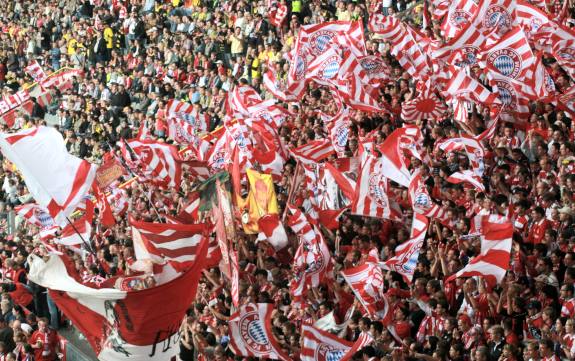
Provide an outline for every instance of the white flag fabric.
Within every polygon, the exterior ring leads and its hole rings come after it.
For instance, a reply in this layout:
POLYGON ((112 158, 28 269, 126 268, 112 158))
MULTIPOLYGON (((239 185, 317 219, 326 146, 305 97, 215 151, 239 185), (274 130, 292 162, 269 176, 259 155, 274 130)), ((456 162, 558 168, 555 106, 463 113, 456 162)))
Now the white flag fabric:
POLYGON ((66 217, 73 212, 78 204, 91 188, 96 172, 96 166, 87 162, 68 153, 62 135, 54 128, 42 126, 41 127, 28 129, 12 134, 2 133, 0 137, 0 148, 7 159, 11 161, 23 175, 26 185, 38 204, 46 208, 59 226, 66 224, 66 217))

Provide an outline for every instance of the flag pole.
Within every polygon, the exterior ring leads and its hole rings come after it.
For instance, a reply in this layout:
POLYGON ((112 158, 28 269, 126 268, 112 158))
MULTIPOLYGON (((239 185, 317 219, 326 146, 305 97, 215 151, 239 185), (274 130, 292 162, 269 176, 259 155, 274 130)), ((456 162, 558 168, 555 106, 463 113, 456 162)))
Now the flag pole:
POLYGON ((88 249, 88 250, 96 259, 97 261, 97 255, 92 246, 88 241, 86 241, 82 235, 71 220, 70 220, 68 216, 66 216, 66 219, 68 223, 72 228, 75 232, 80 238, 83 243, 88 249))
MULTIPOLYGON (((147 192, 143 192, 150 205, 154 211, 157 217, 159 222, 162 223, 162 218, 159 212, 155 206, 154 205, 150 197, 147 192)), ((125 169, 127 169, 130 174, 133 178, 137 178, 137 176, 127 164, 122 156, 119 157, 119 158, 122 165, 125 169)), ((134 151, 128 143, 124 140, 122 140, 127 147, 127 148, 132 155, 136 155, 134 151)), ((106 142, 111 152, 113 149, 107 139, 106 142)))

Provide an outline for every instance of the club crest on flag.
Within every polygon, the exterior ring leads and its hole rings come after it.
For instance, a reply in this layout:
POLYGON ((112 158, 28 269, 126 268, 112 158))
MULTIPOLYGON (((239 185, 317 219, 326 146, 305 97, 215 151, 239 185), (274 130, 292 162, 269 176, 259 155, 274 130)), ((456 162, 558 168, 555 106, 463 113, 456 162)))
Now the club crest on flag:
POLYGON ((314 55, 319 55, 323 53, 327 50, 335 35, 332 31, 322 30, 324 31, 316 31, 310 39, 309 44, 311 50, 314 55))
POLYGON ((333 145, 335 146, 337 152, 339 153, 344 151, 348 140, 349 130, 349 126, 348 128, 347 124, 341 124, 335 131, 335 137, 336 141, 333 145))
POLYGON ((519 74, 522 67, 521 59, 517 52, 512 49, 507 48, 503 49, 497 50, 489 54, 487 61, 503 75, 512 78, 516 78, 519 74))
POLYGON ((184 120, 190 124, 195 129, 197 129, 200 125, 196 119, 193 115, 185 112, 177 112, 176 114, 176 118, 177 117, 184 120))
POLYGON ((321 343, 316 347, 314 359, 320 361, 338 361, 343 357, 345 353, 343 350, 339 350, 332 346, 324 343, 321 343))
POLYGON ((515 91, 512 86, 512 85, 507 82, 500 79, 495 80, 498 92, 498 97, 502 102, 504 106, 510 106, 516 103, 516 95, 515 91))
POLYGON ((415 192, 414 205, 415 206, 423 210, 427 210, 431 208, 432 204, 430 197, 428 194, 427 190, 425 189, 425 185, 421 185, 415 192))
POLYGON ((301 51, 297 53, 295 60, 295 76, 296 80, 300 80, 305 76, 307 69, 307 61, 305 55, 302 51, 301 51))
POLYGON ((338 56, 332 56, 323 63, 320 69, 319 74, 322 79, 331 79, 335 77, 339 71, 340 63, 339 59, 340 60, 338 56))
POLYGON ((379 206, 383 208, 389 207, 386 191, 386 185, 387 179, 379 174, 375 173, 375 174, 370 175, 368 183, 369 197, 379 206))
POLYGON ((467 23, 468 23, 472 15, 467 11, 463 9, 457 9, 451 13, 449 19, 450 24, 456 27, 461 28, 467 23))
POLYGON ((462 53, 462 57, 463 56, 461 60, 458 64, 459 66, 472 65, 470 66, 477 64, 477 54, 479 50, 478 48, 470 45, 464 45, 461 49, 462 53))
POLYGON ((484 18, 483 25, 485 28, 490 29, 497 25, 500 29, 507 29, 511 27, 512 19, 510 15, 505 8, 499 5, 495 4, 490 6, 487 11, 484 18))
POLYGON ((265 353, 271 351, 271 346, 268 341, 265 331, 262 326, 258 312, 250 312, 243 315, 242 316, 239 323, 241 336, 247 348, 254 353, 265 353))
POLYGON ((174 124, 176 135, 177 141, 189 143, 194 143, 194 140, 197 144, 197 139, 189 134, 182 128, 180 124, 176 123, 174 124))
POLYGON ((226 152, 224 151, 218 151, 213 157, 213 162, 211 163, 211 167, 215 169, 219 169, 223 168, 226 158, 226 152))
POLYGON ((372 57, 368 57, 370 58, 364 58, 359 61, 361 67, 365 70, 367 74, 376 74, 382 72, 384 67, 383 60, 378 58, 372 57))

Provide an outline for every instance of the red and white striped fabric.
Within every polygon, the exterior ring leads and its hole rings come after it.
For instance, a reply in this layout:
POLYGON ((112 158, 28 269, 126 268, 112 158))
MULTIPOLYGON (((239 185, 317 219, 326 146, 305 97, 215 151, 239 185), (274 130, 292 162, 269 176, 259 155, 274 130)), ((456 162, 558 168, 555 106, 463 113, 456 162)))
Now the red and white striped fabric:
MULTIPOLYGON (((110 361, 146 360, 155 361, 175 360, 179 351, 178 347, 173 347, 173 341, 178 337, 178 329, 190 305, 195 299, 198 282, 202 274, 203 262, 198 262, 181 276, 142 291, 129 291, 112 288, 91 288, 77 281, 81 277, 74 268, 72 261, 63 256, 51 255, 47 262, 32 254, 28 260, 30 266, 29 279, 35 283, 49 289, 50 298, 55 302, 57 306, 74 324, 87 339, 99 360, 110 361), (169 305, 169 307, 159 307, 159 305, 169 305), (129 318, 130 322, 125 322, 129 318)), ((205 258, 205 246, 198 256, 198 261, 205 258)))
POLYGON ((511 30, 515 23, 516 15, 516 0, 484 0, 479 2, 479 5, 473 22, 482 32, 488 36, 493 35, 499 37, 511 30))
POLYGON ((427 55, 413 37, 410 32, 404 28, 409 26, 405 24, 401 24, 402 30, 398 31, 394 34, 395 36, 389 38, 391 45, 391 53, 408 73, 416 79, 420 80, 427 77, 431 68, 431 62, 427 55))
POLYGON ((525 96, 524 91, 526 84, 521 82, 518 82, 513 79, 505 78, 493 72, 488 73, 489 82, 502 104, 501 118, 505 121, 512 122, 526 122, 530 116, 529 99, 525 96))
POLYGON ((323 281, 332 267, 330 252, 320 230, 307 219, 306 215, 299 210, 290 207, 289 210, 291 214, 288 219, 288 224, 300 240, 299 246, 294 257, 294 264, 293 266, 295 282, 292 288, 294 297, 298 298, 305 294, 308 288, 318 287, 323 281))
POLYGON ((433 120, 441 119, 444 115, 448 108, 437 96, 434 92, 426 88, 418 97, 403 104, 401 114, 402 118, 407 122, 415 122, 422 119, 433 120))
POLYGON ((205 132, 209 130, 210 126, 210 119, 208 115, 204 113, 200 113, 200 109, 191 104, 173 99, 169 99, 166 106, 167 111, 166 114, 168 119, 171 118, 175 118, 183 120, 189 124, 197 132, 205 132))
POLYGON ((167 136, 172 139, 176 142, 182 144, 187 144, 191 143, 193 144, 200 143, 196 134, 196 130, 191 124, 180 118, 170 117, 167 120, 168 129, 167 136))
POLYGON ((34 81, 39 83, 43 81, 47 78, 47 74, 44 71, 40 65, 36 60, 32 60, 27 67, 24 68, 25 72, 31 76, 32 77, 34 81))
POLYGON ((572 79, 575 78, 575 33, 569 30, 563 28, 560 30, 553 33, 551 37, 552 47, 552 54, 557 60, 563 69, 569 74, 572 79))
POLYGON ((419 253, 424 241, 429 223, 428 218, 415 212, 414 212, 412 221, 410 239, 396 247, 394 252, 394 256, 384 262, 380 262, 380 266, 384 269, 390 270, 399 273, 407 283, 411 283, 418 261, 419 253))
POLYGON ((20 90, 14 94, 4 97, 0 102, 0 114, 3 114, 11 110, 19 107, 30 100, 30 93, 26 90, 20 90))
POLYGON ((421 160, 418 149, 421 146, 423 139, 421 131, 417 126, 408 125, 394 130, 384 141, 378 148, 382 155, 381 160, 382 164, 381 167, 383 175, 393 181, 408 188, 411 177, 408 167, 410 162, 404 153, 407 152, 421 160))
POLYGON ((80 69, 65 69, 67 70, 60 71, 49 75, 45 80, 41 82, 41 86, 46 89, 51 88, 56 88, 60 90, 67 87, 71 85, 72 80, 76 77, 83 77, 83 71, 80 69))
POLYGON ((326 162, 318 165, 319 174, 317 178, 317 183, 313 185, 314 189, 317 189, 318 197, 318 204, 321 210, 337 210, 349 206, 355 195, 355 181, 346 176, 339 170, 331 164, 326 162))
POLYGON ((228 92, 225 105, 227 114, 233 117, 237 117, 238 116, 242 117, 250 115, 248 108, 262 102, 262 100, 260 96, 255 89, 248 85, 236 85, 232 90, 228 92))
POLYGON ((481 253, 472 259, 464 268, 448 278, 450 280, 461 277, 467 277, 482 276, 492 286, 499 282, 503 279, 509 268, 511 247, 512 247, 513 226, 509 220, 494 219, 490 216, 483 216, 481 223, 481 253))
POLYGON ((452 138, 436 144, 435 148, 440 149, 447 153, 457 151, 464 151, 468 157, 471 165, 475 174, 481 177, 485 169, 484 164, 485 150, 483 146, 474 138, 466 136, 463 136, 459 138, 452 138))
POLYGON ((436 49, 432 53, 434 58, 438 58, 446 61, 450 64, 469 65, 476 65, 476 57, 480 48, 485 43, 485 37, 473 23, 469 23, 459 35, 449 40, 436 49))
POLYGON ((368 26, 369 31, 377 34, 387 40, 396 38, 399 33, 405 32, 405 30, 402 26, 402 21, 393 15, 388 16, 378 13, 374 13, 370 15, 368 26))
POLYGON ((78 158, 68 153, 62 135, 54 128, 42 126, 41 127, 28 129, 12 134, 3 133, 0 137, 0 147, 5 157, 13 163, 22 174, 28 189, 38 204, 46 208, 57 224, 61 226, 66 224, 66 219, 90 190, 96 174, 96 166, 78 158))
POLYGON ((222 127, 214 135, 216 140, 215 142, 206 155, 208 166, 215 170, 221 170, 225 168, 232 158, 232 149, 230 145, 231 141, 229 133, 226 130, 226 128, 222 127))
POLYGON ((349 113, 349 109, 344 106, 342 106, 338 112, 332 117, 324 121, 324 125, 325 125, 328 131, 330 140, 332 145, 339 157, 345 156, 345 151, 349 136, 350 131, 350 127, 352 123, 350 119, 349 113))
POLYGON ((330 139, 317 139, 319 140, 314 140, 297 148, 289 150, 292 156, 303 163, 317 163, 335 153, 335 150, 332 145, 330 139))
POLYGON ((469 170, 462 170, 464 171, 455 172, 448 176, 447 181, 454 184, 465 183, 469 184, 473 187, 480 192, 485 192, 485 187, 482 182, 480 177, 476 175, 473 171, 469 170))
POLYGON ((491 72, 493 72, 504 79, 514 79, 530 89, 535 93, 535 87, 534 80, 535 76, 537 59, 533 53, 523 30, 519 27, 515 27, 491 46, 482 48, 478 58, 479 65, 491 72))
POLYGON ((367 56, 357 57, 357 59, 361 67, 367 78, 369 84, 376 88, 380 87, 384 84, 386 84, 391 81, 392 78, 390 66, 380 57, 372 55, 365 55, 367 56))
POLYGON ((447 84, 445 90, 445 94, 447 98, 456 98, 470 100, 486 105, 497 104, 501 104, 502 103, 497 96, 497 94, 491 92, 474 78, 466 74, 465 70, 452 68, 454 69, 454 75, 447 84))
POLYGON ((271 329, 271 320, 273 309, 273 305, 260 303, 256 304, 250 303, 240 307, 235 313, 231 315, 228 322, 230 331, 229 335, 230 337, 229 345, 232 351, 237 356, 264 358, 279 360, 288 361, 291 359, 281 348, 276 342, 271 329))
POLYGON ((321 330, 310 325, 302 324, 302 332, 303 342, 300 355, 300 361, 346 361, 352 358, 356 352, 373 342, 373 338, 366 332, 362 332, 359 336, 357 340, 353 343, 339 338, 329 332, 321 330))
POLYGON ((412 176, 408 191, 410 203, 415 213, 417 213, 429 218, 436 218, 442 220, 445 216, 445 211, 432 200, 426 185, 423 181, 421 174, 421 170, 417 169, 412 176))
POLYGON ((269 124, 279 129, 282 124, 288 115, 288 111, 282 107, 278 105, 272 104, 268 101, 264 101, 256 105, 248 107, 249 117, 256 119, 263 119, 269 124))
POLYGON ((21 205, 14 207, 17 214, 25 219, 28 223, 32 224, 41 228, 45 228, 54 226, 55 222, 46 209, 34 203, 29 203, 21 205))
POLYGON ((329 49, 333 45, 345 49, 349 49, 354 56, 361 56, 366 54, 363 26, 361 21, 333 21, 324 23, 300 26, 296 47, 300 47, 304 46, 308 48, 313 55, 318 56, 329 49))
POLYGON ((113 214, 117 216, 125 213, 129 207, 129 203, 128 196, 125 190, 111 185, 108 189, 109 193, 107 196, 107 200, 111 207, 113 214))
POLYGON ((239 281, 239 272, 238 257, 236 249, 232 249, 230 253, 229 262, 230 260, 231 278, 231 288, 230 286, 232 297, 232 302, 235 308, 239 307, 240 296, 239 281))
POLYGON ((74 246, 81 245, 85 243, 90 244, 90 238, 92 230, 91 221, 85 218, 87 217, 83 217, 68 225, 63 228, 59 237, 55 241, 55 243, 67 246, 74 246))
MULTIPOLYGON (((263 84, 266 89, 277 99, 283 102, 297 101, 297 97, 293 96, 293 95, 286 92, 285 85, 278 77, 275 71, 269 68, 263 75, 263 84)), ((300 95, 303 91, 303 87, 305 87, 305 83, 301 82, 302 89, 293 92, 300 95)))
POLYGON ((542 37, 546 37, 551 35, 552 31, 550 31, 554 26, 547 13, 526 1, 522 0, 516 0, 516 23, 523 28, 529 40, 532 40, 537 49, 536 40, 542 37))
POLYGON ((138 261, 149 259, 153 262, 158 260, 161 262, 166 261, 170 263, 175 270, 182 272, 193 264, 200 249, 207 241, 205 234, 207 230, 206 224, 189 224, 155 223, 137 221, 131 218, 130 223, 132 227, 132 235, 134 239, 134 247, 138 261))
POLYGON ((357 186, 351 207, 351 213, 366 216, 397 220, 401 219, 401 211, 396 208, 388 196, 388 180, 383 173, 383 164, 382 159, 377 159, 369 153, 363 153, 363 160, 359 177, 357 181, 357 186))
POLYGON ((475 1, 457 0, 450 3, 447 16, 445 18, 441 26, 442 31, 445 38, 453 38, 460 34, 471 21, 474 17, 478 10, 478 5, 475 1))
POLYGON ((121 142, 121 147, 122 155, 128 165, 141 181, 148 181, 160 187, 167 188, 174 188, 179 189, 181 181, 182 169, 181 159, 176 146, 149 140, 142 140, 133 139, 121 142))
POLYGON ((382 270, 378 265, 371 263, 365 263, 356 267, 345 269, 340 272, 368 314, 372 317, 383 322, 385 326, 389 325, 393 318, 393 310, 384 292, 384 279, 382 270))
POLYGON ((279 4, 275 7, 270 9, 270 13, 269 11, 268 19, 271 25, 278 28, 281 28, 287 15, 288 11, 287 6, 284 4, 279 4))

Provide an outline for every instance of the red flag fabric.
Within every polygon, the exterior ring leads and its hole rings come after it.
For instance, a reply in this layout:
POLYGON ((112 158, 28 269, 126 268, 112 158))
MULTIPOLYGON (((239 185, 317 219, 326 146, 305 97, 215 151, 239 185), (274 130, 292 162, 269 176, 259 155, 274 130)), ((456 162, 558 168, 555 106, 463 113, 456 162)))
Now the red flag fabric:
MULTIPOLYGON (((163 361, 174 359, 179 351, 177 344, 179 337, 179 328, 185 314, 195 297, 199 279, 202 273, 203 263, 197 262, 180 276, 166 283, 155 286, 151 280, 149 288, 137 291, 123 291, 111 288, 97 289, 85 286, 79 282, 80 278, 71 261, 66 262, 61 256, 52 255, 47 262, 33 254, 29 259, 30 267, 29 279, 37 284, 49 289, 50 296, 59 308, 86 337, 99 359, 103 361, 135 360, 140 359, 163 361), (158 307, 158 305, 169 305, 169 307, 158 307)), ((205 259, 206 246, 198 248, 197 260, 205 259)))
POLYGON ((301 361, 329 361, 333 360, 344 361, 351 359, 357 351, 373 342, 373 338, 366 332, 362 332, 359 336, 357 340, 353 343, 339 338, 332 334, 309 325, 303 324, 302 329, 303 344, 300 355, 301 361))

